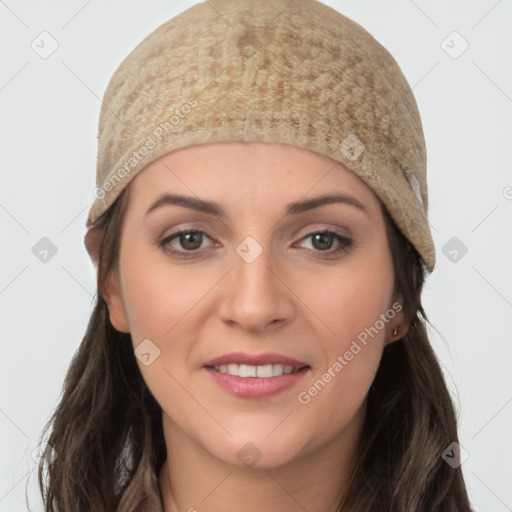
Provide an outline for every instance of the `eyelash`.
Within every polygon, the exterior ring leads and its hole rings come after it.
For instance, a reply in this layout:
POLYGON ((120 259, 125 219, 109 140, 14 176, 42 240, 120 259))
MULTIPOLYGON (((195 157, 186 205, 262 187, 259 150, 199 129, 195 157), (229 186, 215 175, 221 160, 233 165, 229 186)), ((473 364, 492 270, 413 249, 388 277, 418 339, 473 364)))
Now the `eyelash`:
MULTIPOLYGON (((198 250, 188 251, 184 250, 180 251, 175 250, 168 247, 171 241, 185 234, 201 234, 211 239, 204 231, 189 229, 187 230, 181 230, 176 232, 161 240, 158 245, 160 247, 171 254, 184 259, 198 257, 203 251, 198 250)), ((307 251, 319 254, 334 255, 344 252, 349 252, 352 247, 353 243, 352 239, 345 237, 334 231, 326 229, 327 230, 318 230, 310 233, 300 240, 305 240, 317 234, 329 235, 333 235, 337 241, 341 244, 339 248, 334 250, 329 249, 325 251, 310 249, 307 251)))

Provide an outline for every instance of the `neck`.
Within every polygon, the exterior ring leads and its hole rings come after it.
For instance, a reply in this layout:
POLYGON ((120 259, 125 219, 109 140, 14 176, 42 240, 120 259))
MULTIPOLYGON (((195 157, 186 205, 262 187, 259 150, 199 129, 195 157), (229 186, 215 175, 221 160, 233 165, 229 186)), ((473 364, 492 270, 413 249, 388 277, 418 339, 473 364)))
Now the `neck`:
POLYGON ((229 464, 213 456, 191 439, 163 413, 168 458, 160 470, 159 481, 164 512, 232 512, 242 510, 249 512, 265 510, 271 512, 314 510, 318 512, 337 512, 355 461, 355 448, 358 436, 351 435, 359 432, 361 425, 351 429, 355 432, 342 432, 339 437, 322 447, 277 467, 260 468, 229 464))

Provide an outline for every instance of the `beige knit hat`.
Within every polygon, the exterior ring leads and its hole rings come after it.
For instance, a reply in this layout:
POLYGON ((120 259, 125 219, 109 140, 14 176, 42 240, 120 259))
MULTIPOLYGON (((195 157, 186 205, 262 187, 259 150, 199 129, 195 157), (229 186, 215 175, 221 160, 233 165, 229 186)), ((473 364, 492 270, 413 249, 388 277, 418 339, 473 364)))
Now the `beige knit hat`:
POLYGON ((128 184, 146 165, 170 151, 196 144, 229 141, 252 141, 282 143, 310 150, 334 159, 358 175, 382 201, 399 228, 421 255, 430 273, 435 266, 435 250, 427 218, 426 149, 420 115, 411 89, 400 68, 390 53, 359 25, 331 8, 314 0, 211 0, 196 5, 158 27, 129 54, 113 75, 105 93, 99 121, 99 140, 95 199, 88 214, 87 225, 91 225, 111 206, 128 184))

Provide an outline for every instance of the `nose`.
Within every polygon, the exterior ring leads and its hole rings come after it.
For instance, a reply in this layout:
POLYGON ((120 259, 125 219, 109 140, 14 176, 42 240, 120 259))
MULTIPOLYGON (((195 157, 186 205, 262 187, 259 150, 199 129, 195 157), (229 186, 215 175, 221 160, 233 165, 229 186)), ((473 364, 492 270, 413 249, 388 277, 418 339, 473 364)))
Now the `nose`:
POLYGON ((270 250, 265 248, 261 254, 253 261, 245 259, 236 252, 233 256, 233 268, 224 281, 218 313, 221 319, 231 326, 254 332, 263 332, 272 326, 283 325, 290 321, 294 313, 293 294, 285 284, 285 281, 277 269, 276 260, 272 255, 270 250))

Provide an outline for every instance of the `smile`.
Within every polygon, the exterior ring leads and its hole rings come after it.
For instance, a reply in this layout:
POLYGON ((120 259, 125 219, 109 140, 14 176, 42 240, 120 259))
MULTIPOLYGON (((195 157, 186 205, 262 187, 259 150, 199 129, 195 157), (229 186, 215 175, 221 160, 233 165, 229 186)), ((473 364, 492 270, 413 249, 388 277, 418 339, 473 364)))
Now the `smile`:
POLYGON ((310 366, 294 367, 289 365, 275 364, 269 364, 256 366, 231 363, 227 365, 213 366, 207 366, 203 368, 216 386, 229 393, 239 398, 252 399, 261 399, 275 395, 297 386, 299 382, 307 375, 311 373, 310 366))

